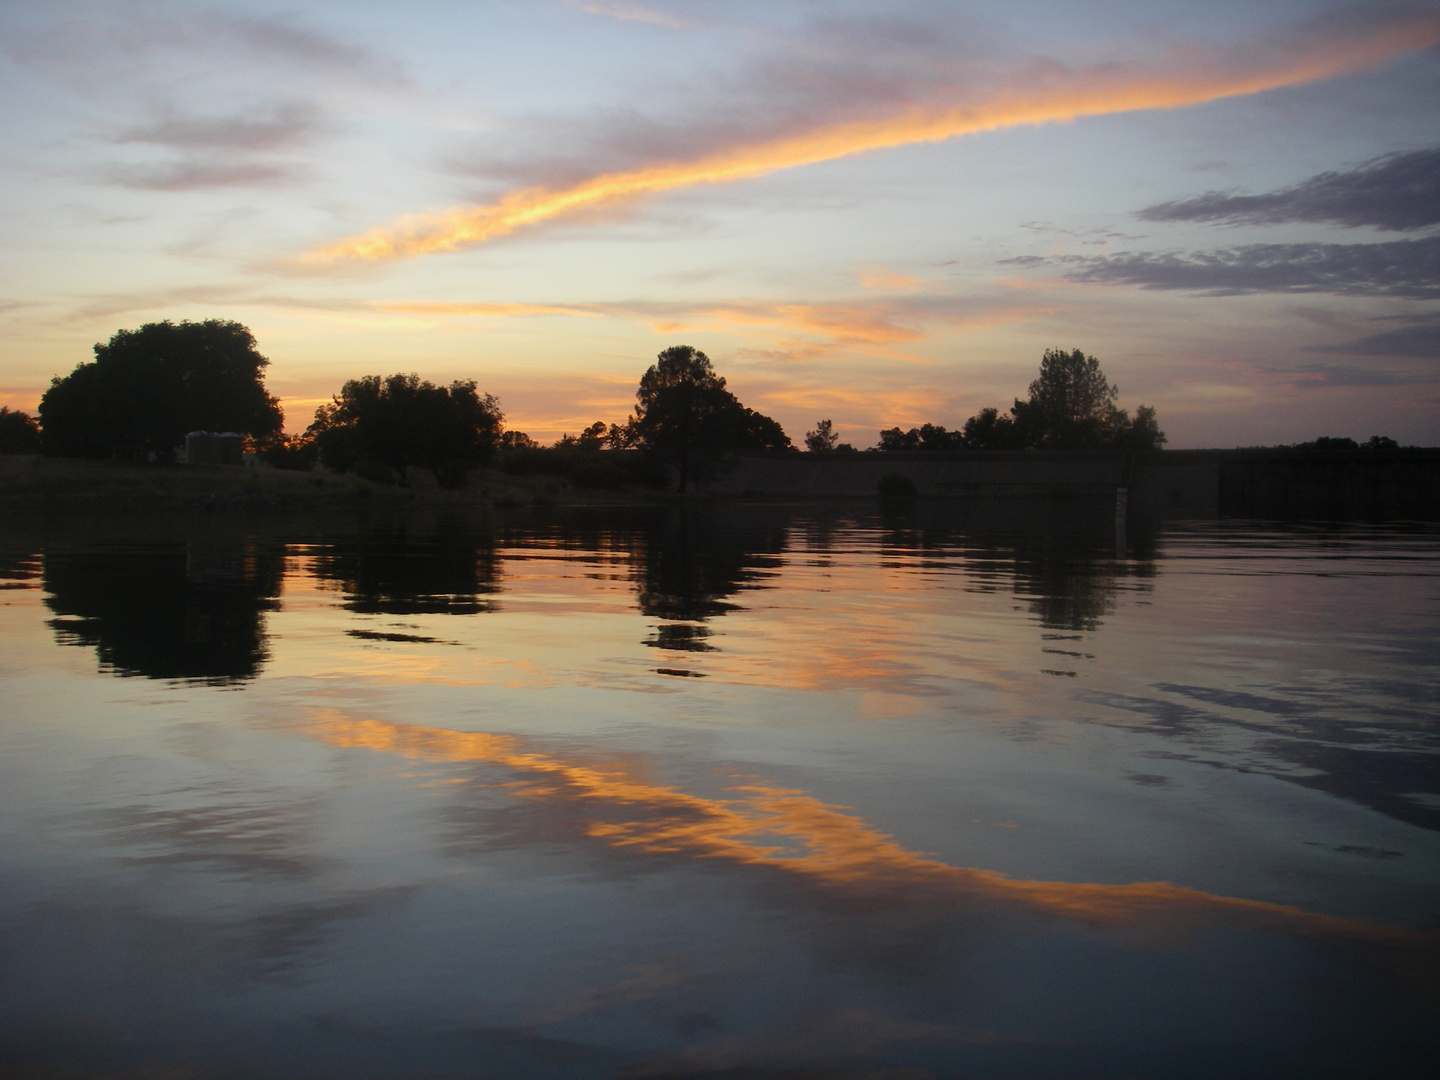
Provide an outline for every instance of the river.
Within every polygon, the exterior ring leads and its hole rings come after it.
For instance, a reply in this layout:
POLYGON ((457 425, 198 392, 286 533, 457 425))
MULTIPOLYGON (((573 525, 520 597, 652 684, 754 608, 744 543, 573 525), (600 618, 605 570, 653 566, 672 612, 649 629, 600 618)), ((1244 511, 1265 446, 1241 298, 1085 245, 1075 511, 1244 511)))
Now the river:
POLYGON ((311 515, 14 516, 0 527, 0 1065, 5 1076, 364 1077, 1283 1077, 1428 1075, 1440 1042, 1440 532, 1433 526, 1181 523, 1117 531, 1108 507, 1061 503, 966 506, 926 501, 910 506, 683 506, 311 515))

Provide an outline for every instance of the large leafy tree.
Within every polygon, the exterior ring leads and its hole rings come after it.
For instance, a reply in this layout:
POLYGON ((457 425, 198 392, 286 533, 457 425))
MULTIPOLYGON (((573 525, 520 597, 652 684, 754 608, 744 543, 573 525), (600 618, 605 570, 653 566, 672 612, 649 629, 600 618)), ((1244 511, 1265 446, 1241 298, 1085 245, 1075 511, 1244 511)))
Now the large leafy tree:
POLYGON ((107 343, 94 345, 95 361, 78 365, 70 375, 53 379, 38 408, 45 452, 89 458, 170 456, 191 430, 232 431, 263 440, 280 432, 282 415, 278 401, 264 390, 263 372, 269 361, 257 351, 254 336, 242 323, 224 320, 147 323, 135 330, 119 330, 107 343))
POLYGON ((373 474, 393 473, 403 478, 407 467, 414 466, 430 469, 443 486, 458 486, 471 468, 490 459, 499 440, 503 415, 495 398, 478 392, 474 381, 455 381, 449 387, 438 386, 413 374, 396 374, 388 377, 370 376, 346 382, 331 404, 319 407, 309 433, 319 446, 321 459, 329 468, 373 474))
POLYGON ((792 442, 775 420, 740 404, 704 353, 690 346, 673 346, 659 353, 656 362, 643 375, 637 388, 637 405, 619 441, 646 449, 677 470, 680 490, 685 492, 690 481, 710 477, 726 455, 743 450, 793 450, 792 442))

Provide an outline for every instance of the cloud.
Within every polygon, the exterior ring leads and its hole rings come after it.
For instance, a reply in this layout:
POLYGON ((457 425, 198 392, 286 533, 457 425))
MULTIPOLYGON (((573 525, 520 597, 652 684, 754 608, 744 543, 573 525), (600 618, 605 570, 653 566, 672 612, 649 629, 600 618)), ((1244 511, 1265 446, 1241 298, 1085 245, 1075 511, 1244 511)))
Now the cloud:
POLYGON ((918 288, 923 283, 918 277, 896 273, 879 266, 857 272, 857 276, 863 288, 874 291, 887 291, 910 292, 918 288))
POLYGON ((1393 330, 1385 331, 1340 344, 1308 346, 1304 351, 1318 353, 1332 353, 1363 356, 1408 357, 1428 359, 1440 359, 1440 321, 1427 321, 1393 330))
POLYGON ((295 165, 274 160, 274 153, 309 142, 322 130, 321 111, 309 102, 288 101, 251 111, 227 115, 198 116, 168 110, 151 122, 128 129, 113 138, 116 143, 154 145, 181 152, 181 159, 158 163, 111 165, 100 174, 109 183, 145 190, 168 191, 202 190, 224 187, 272 187, 295 181, 301 172, 295 165))
POLYGON ((1440 298, 1440 237, 1369 244, 1251 244, 1211 252, 1179 253, 1121 253, 1111 256, 1070 258, 1063 260, 1080 267, 1066 275, 1069 280, 1086 283, 1135 285, 1152 290, 1192 290, 1214 296, 1260 293, 1327 293, 1341 295, 1386 296, 1429 299, 1440 298))
POLYGON ((1150 206, 1137 213, 1141 219, 1158 222, 1181 221, 1216 222, 1230 224, 1274 224, 1297 221, 1373 227, 1393 231, 1420 229, 1440 223, 1440 147, 1406 153, 1389 154, 1371 160, 1349 172, 1325 172, 1288 188, 1262 195, 1237 195, 1211 191, 1197 197, 1150 206))
POLYGON ((207 81, 235 77, 251 79, 257 67, 300 75, 308 81, 316 76, 370 89, 395 89, 409 84, 398 63, 379 53, 308 28, 289 17, 237 17, 215 11, 189 12, 146 10, 137 6, 121 6, 109 17, 57 17, 40 28, 11 35, 0 48, 16 61, 68 72, 81 81, 114 91, 113 80, 136 72, 173 78, 203 71, 207 81), (157 67, 154 57, 167 53, 167 59, 157 67))
POLYGON ((558 178, 515 188, 488 204, 402 218, 392 224, 311 251, 300 261, 318 267, 352 261, 385 260, 460 250, 545 222, 639 200, 665 191, 751 179, 779 171, 878 150, 1025 125, 1053 123, 1134 110, 1175 108, 1320 80, 1376 67, 1401 55, 1440 42, 1440 15, 1403 13, 1340 26, 1313 24, 1296 30, 1287 41, 1223 48, 1173 47, 1151 62, 1117 61, 1075 68, 1054 60, 1034 60, 984 78, 922 54, 904 71, 894 64, 836 63, 832 57, 787 74, 788 87, 802 87, 807 76, 818 84, 818 92, 795 98, 801 109, 750 108, 726 113, 710 123, 692 118, 680 139, 656 140, 670 125, 638 123, 636 139, 618 154, 639 163, 614 168, 602 153, 599 166, 576 160, 556 167, 558 178))
POLYGON ((405 81, 394 63, 369 50, 310 29, 291 19, 235 17, 221 12, 110 5, 87 19, 63 10, 0 45, 16 61, 40 68, 83 98, 86 126, 97 140, 140 150, 149 147, 177 152, 171 160, 110 162, 87 172, 109 183, 146 190, 178 191, 232 187, 271 187, 298 179, 299 168, 273 159, 312 143, 332 127, 326 118, 346 114, 359 94, 396 88, 405 81))
POLYGON ((145 190, 173 192, 231 187, 268 187, 282 185, 295 180, 298 174, 294 167, 264 162, 191 160, 165 164, 114 166, 101 173, 107 181, 122 186, 145 190))
POLYGON ((1436 381, 1436 377, 1428 373, 1423 375, 1380 370, 1356 365, 1316 365, 1286 370, 1280 374, 1293 377, 1293 385, 1299 389, 1343 388, 1364 387, 1389 387, 1411 385, 1429 385, 1436 381))
POLYGON ((589 14, 648 24, 672 30, 688 29, 695 24, 688 20, 635 3, 620 2, 620 0, 562 0, 565 4, 589 14))
POLYGON ((271 150, 307 142, 321 130, 320 110, 311 103, 292 101, 272 105, 262 111, 221 116, 196 116, 168 112, 154 122, 124 131, 116 137, 116 142, 150 144, 185 150, 198 148, 243 151, 271 150))
POLYGON ((355 45, 304 27, 285 16, 268 18, 252 17, 222 18, 218 24, 236 44, 258 56, 283 62, 308 70, 359 81, 370 87, 397 88, 409 85, 409 80, 394 60, 362 46, 355 45))
MULTIPOLYGON (((811 339, 806 344, 783 350, 787 359, 812 358, 828 354, 836 346, 881 347, 926 339, 934 326, 973 328, 1017 321, 1049 309, 1015 303, 1007 296, 991 300, 936 294, 916 294, 912 296, 829 301, 760 301, 743 299, 710 301, 628 301, 549 304, 492 302, 385 301, 359 306, 375 311, 416 316, 498 318, 556 315, 583 317, 613 317, 645 322, 662 335, 716 329, 730 332, 755 327, 780 330, 811 339)), ((317 306, 334 307, 328 301, 317 306)))
POLYGON ((402 314, 494 318, 546 315, 564 315, 584 317, 598 317, 604 313, 598 305, 556 305, 489 302, 452 302, 396 301, 373 304, 375 310, 402 314))

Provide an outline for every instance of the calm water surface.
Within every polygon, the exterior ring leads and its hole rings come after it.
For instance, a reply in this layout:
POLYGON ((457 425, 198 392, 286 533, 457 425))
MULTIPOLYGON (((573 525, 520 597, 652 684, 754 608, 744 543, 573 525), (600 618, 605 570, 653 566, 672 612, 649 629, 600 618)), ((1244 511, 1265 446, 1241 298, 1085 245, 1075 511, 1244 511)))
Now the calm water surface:
POLYGON ((49 1077, 1282 1077, 1431 1075, 1440 1025, 1440 531, 1416 527, 1196 525, 1118 538, 1106 513, 1085 506, 967 512, 926 505, 907 511, 762 507, 560 512, 508 517, 8 520, 0 538, 0 1076, 49 1077))

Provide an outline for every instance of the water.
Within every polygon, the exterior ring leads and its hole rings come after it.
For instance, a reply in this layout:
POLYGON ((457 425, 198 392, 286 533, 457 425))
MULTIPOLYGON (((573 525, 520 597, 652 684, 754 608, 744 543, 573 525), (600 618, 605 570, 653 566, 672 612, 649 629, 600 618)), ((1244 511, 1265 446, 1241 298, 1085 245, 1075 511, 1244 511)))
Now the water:
POLYGON ((1117 538, 1106 507, 920 507, 556 510, 499 517, 231 518, 221 514, 96 521, 11 519, 0 534, 0 1073, 44 1077, 1283 1077, 1428 1075, 1440 1042, 1440 709, 1440 532, 1421 527, 1182 525, 1117 538))

